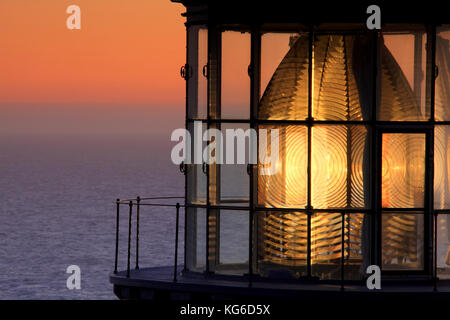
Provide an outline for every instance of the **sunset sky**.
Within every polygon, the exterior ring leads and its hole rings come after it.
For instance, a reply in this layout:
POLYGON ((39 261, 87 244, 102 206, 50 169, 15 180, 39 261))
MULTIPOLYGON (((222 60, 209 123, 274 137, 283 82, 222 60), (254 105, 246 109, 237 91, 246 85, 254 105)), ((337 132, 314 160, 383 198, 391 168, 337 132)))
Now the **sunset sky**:
POLYGON ((185 62, 185 18, 181 17, 184 7, 168 0, 39 0, 1 0, 0 5, 0 110, 2 115, 0 119, 0 133, 107 133, 116 131, 127 133, 153 133, 164 127, 174 119, 182 126, 184 117, 185 82, 179 75, 179 69, 185 62), (81 8, 81 30, 69 30, 66 26, 67 15, 66 8, 74 3, 81 8))
MULTIPOLYGON (((185 18, 180 15, 186 10, 181 4, 164 0, 0 0, 0 134, 140 134, 168 136, 173 129, 184 126, 185 106, 185 82, 179 75, 180 67, 185 64, 186 47, 185 18), (67 7, 74 4, 81 8, 81 30, 70 30, 66 28, 67 7)), ((224 114, 234 117, 248 116, 248 110, 241 107, 249 104, 249 83, 247 68, 250 58, 250 36, 246 34, 227 32, 223 39, 223 60, 224 72, 222 82, 224 114)), ((288 49, 288 35, 274 37, 267 47, 263 39, 263 86, 267 84, 272 73, 288 49)), ((386 37, 387 45, 403 69, 412 56, 412 37, 406 36, 400 46, 397 39, 386 37)), ((412 69, 405 68, 404 72, 412 84, 412 69)))

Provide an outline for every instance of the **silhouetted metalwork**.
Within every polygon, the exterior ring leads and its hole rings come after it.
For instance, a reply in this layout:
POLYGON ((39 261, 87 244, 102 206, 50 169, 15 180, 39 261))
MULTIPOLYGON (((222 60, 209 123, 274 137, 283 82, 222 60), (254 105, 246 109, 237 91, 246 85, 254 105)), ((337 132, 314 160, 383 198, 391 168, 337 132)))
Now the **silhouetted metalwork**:
POLYGON ((120 203, 120 199, 116 199, 116 232, 115 251, 115 260, 114 273, 117 274, 118 260, 118 254, 119 236, 119 219, 120 203))
POLYGON ((176 225, 175 238, 175 242, 174 265, 174 281, 177 281, 177 274, 178 256, 178 247, 179 229, 179 213, 180 205, 178 202, 176 205, 176 225))
POLYGON ((139 226, 140 220, 140 198, 139 195, 136 199, 136 241, 136 264, 135 269, 139 269, 139 236, 140 224, 139 226))
POLYGON ((130 275, 130 266, 131 248, 131 237, 132 219, 132 212, 133 202, 131 201, 129 201, 129 211, 128 230, 128 243, 127 262, 127 277, 131 276, 130 275))

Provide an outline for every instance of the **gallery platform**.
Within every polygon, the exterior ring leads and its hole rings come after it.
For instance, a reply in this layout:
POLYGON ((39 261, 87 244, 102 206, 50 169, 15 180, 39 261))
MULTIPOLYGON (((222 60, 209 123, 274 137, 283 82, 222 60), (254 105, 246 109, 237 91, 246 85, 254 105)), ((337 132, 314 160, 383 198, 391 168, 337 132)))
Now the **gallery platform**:
POLYGON ((121 299, 146 300, 216 301, 258 299, 273 300, 298 299, 315 301, 320 300, 352 300, 356 301, 379 300, 391 301, 397 299, 412 301, 450 301, 450 281, 442 280, 435 285, 433 281, 417 279, 413 282, 411 278, 400 281, 382 280, 382 290, 368 290, 365 281, 347 283, 331 282, 327 283, 314 281, 253 278, 251 282, 247 277, 236 277, 225 275, 208 275, 190 272, 184 273, 179 271, 176 282, 174 279, 173 266, 130 270, 129 278, 126 271, 120 271, 116 274, 110 274, 110 281, 114 286, 114 294, 121 299))

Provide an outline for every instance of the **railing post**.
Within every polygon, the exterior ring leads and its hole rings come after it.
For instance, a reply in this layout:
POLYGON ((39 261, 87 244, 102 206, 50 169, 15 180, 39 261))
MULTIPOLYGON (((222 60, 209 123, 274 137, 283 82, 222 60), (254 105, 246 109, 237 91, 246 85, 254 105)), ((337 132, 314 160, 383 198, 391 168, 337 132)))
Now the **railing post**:
POLYGON ((174 261, 174 282, 178 281, 177 280, 177 265, 178 247, 179 228, 179 213, 180 205, 178 202, 176 205, 176 223, 175 242, 175 256, 174 261))
POLYGON ((131 244, 131 231, 132 223, 131 225, 132 219, 132 210, 133 202, 131 201, 129 201, 129 214, 128 233, 128 247, 127 266, 127 279, 130 275, 130 262, 131 244))
POLYGON ((340 288, 342 292, 344 290, 345 272, 344 274, 345 256, 345 214, 343 211, 341 214, 341 286, 340 288))
POLYGON ((188 220, 187 213, 188 205, 185 199, 184 212, 184 256, 183 267, 183 271, 182 271, 184 274, 187 270, 187 247, 187 232, 188 220))
POLYGON ((136 264, 135 269, 139 269, 139 233, 140 207, 140 198, 139 196, 135 199, 137 199, 137 205, 136 212, 137 210, 136 217, 136 264))
POLYGON ((116 234, 115 253, 115 259, 114 274, 117 274, 118 262, 118 253, 119 235, 119 219, 120 203, 120 199, 116 199, 116 234))
POLYGON ((434 211, 434 244, 433 269, 434 276, 433 279, 433 291, 437 291, 438 278, 437 269, 437 247, 438 227, 438 215, 436 211, 434 211))

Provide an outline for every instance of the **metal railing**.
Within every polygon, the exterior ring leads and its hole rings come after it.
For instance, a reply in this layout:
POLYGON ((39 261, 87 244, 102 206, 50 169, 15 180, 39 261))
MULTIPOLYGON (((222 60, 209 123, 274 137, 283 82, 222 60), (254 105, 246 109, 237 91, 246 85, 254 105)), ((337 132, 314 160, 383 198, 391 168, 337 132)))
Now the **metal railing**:
POLYGON ((135 270, 139 270, 139 242, 140 220, 140 210, 141 206, 160 207, 174 207, 176 210, 176 228, 175 233, 174 260, 173 281, 177 282, 178 252, 179 228, 179 223, 180 207, 186 207, 178 202, 174 204, 160 203, 149 203, 144 201, 155 200, 167 200, 184 199, 184 197, 150 197, 142 198, 138 196, 138 197, 130 199, 116 199, 116 228, 115 251, 115 260, 113 273, 117 275, 118 269, 119 241, 120 215, 120 206, 128 206, 128 232, 127 255, 127 266, 126 277, 129 278, 131 269, 131 249, 132 227, 132 223, 133 207, 136 207, 136 235, 135 258, 135 270))
MULTIPOLYGON (((126 277, 129 278, 131 269, 131 249, 132 225, 133 207, 136 207, 136 227, 135 270, 139 270, 139 243, 140 221, 140 210, 141 206, 160 207, 172 207, 176 209, 175 237, 174 254, 174 260, 173 281, 177 282, 178 256, 179 222, 180 208, 187 208, 191 207, 200 208, 206 208, 209 206, 196 204, 190 205, 183 205, 178 202, 174 204, 147 202, 144 201, 155 200, 167 200, 184 199, 184 197, 150 197, 142 198, 138 196, 138 197, 130 199, 116 199, 116 232, 115 257, 114 274, 117 274, 118 270, 119 236, 120 214, 120 206, 128 206, 128 232, 127 255, 127 262, 126 277)), ((344 240, 346 235, 345 228, 345 217, 347 213, 341 212, 341 239, 342 237, 340 252, 341 250, 341 255, 340 264, 341 266, 340 285, 342 291, 344 289, 345 249, 345 242, 344 240)), ((211 207, 232 210, 248 210, 248 207, 227 206, 220 205, 211 207)), ((252 245, 250 241, 248 250, 250 256, 253 254, 252 245)), ((250 275, 248 278, 249 283, 253 282, 250 275)), ((249 271, 249 275, 253 274, 253 272, 249 271)), ((271 211, 276 211, 276 209, 271 209, 271 211)), ((251 264, 248 268, 252 269, 251 264)))
MULTIPOLYGON (((136 228, 135 251, 135 270, 139 269, 140 212, 141 206, 160 207, 164 207, 175 208, 176 217, 175 228, 175 233, 173 281, 177 282, 179 229, 180 208, 207 208, 237 210, 249 210, 249 207, 243 207, 218 205, 212 206, 196 204, 186 205, 179 202, 173 203, 166 203, 152 202, 156 200, 175 200, 184 199, 184 197, 177 197, 173 196, 167 197, 149 197, 144 198, 138 197, 130 199, 116 199, 116 229, 114 275, 118 273, 119 238, 120 212, 120 206, 128 206, 128 223, 127 264, 126 277, 129 278, 131 269, 131 252, 132 224, 133 208, 136 207, 136 228)), ((340 289, 344 291, 345 281, 345 253, 346 249, 345 244, 345 237, 350 235, 346 231, 345 220, 346 216, 354 213, 341 210, 337 210, 341 215, 341 246, 340 251, 341 255, 340 260, 340 289)), ((434 247, 432 269, 433 273, 432 277, 433 285, 433 290, 437 291, 438 282, 437 259, 437 249, 438 215, 450 215, 449 210, 435 210, 433 220, 433 245, 434 247)), ((269 211, 289 212, 293 209, 279 209, 259 208, 255 211, 258 213, 269 211)), ((252 243, 249 241, 249 255, 252 256, 253 252, 252 243)), ((252 265, 249 265, 249 274, 252 275, 252 265)), ((251 284, 251 275, 248 280, 251 284)), ((207 255, 210 250, 206 250, 207 255)), ((209 243, 207 239, 207 248, 209 243)), ((208 255, 206 258, 208 262, 208 255)))

